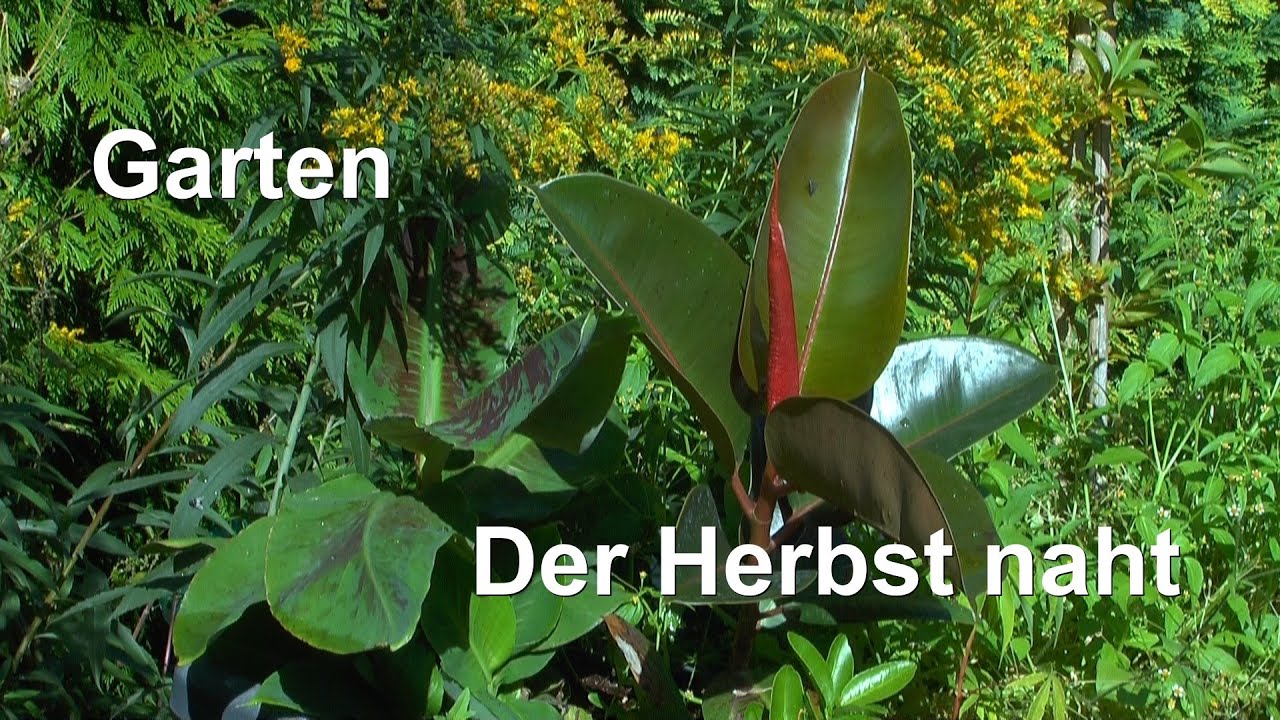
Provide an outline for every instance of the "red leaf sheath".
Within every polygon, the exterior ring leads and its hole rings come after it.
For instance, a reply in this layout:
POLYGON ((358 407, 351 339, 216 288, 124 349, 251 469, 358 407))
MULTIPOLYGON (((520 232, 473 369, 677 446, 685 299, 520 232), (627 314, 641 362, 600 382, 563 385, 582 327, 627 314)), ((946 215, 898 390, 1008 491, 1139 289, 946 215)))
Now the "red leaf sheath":
POLYGON ((796 325, 792 281, 783 232, 779 218, 779 186, 778 174, 776 170, 770 205, 770 231, 767 264, 767 282, 769 306, 768 372, 766 385, 767 407, 770 411, 782 400, 799 394, 799 373, 796 325))

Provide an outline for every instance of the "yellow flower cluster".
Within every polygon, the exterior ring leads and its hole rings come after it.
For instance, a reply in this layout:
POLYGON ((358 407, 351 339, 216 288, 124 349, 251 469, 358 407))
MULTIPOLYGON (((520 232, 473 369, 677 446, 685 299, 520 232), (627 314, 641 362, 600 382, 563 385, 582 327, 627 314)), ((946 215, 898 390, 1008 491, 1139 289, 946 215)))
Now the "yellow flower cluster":
POLYGON ((635 135, 634 146, 638 159, 646 165, 645 183, 651 189, 667 195, 677 194, 681 189, 673 184, 679 177, 676 159, 679 154, 691 146, 691 141, 674 131, 667 129, 646 128, 635 135))
POLYGON ((683 149, 687 148, 690 144, 689 140, 670 130, 648 128, 637 133, 635 140, 636 146, 643 157, 654 162, 669 162, 683 149))
POLYGON ((849 60, 845 53, 831 44, 822 43, 806 47, 803 55, 799 57, 782 57, 772 60, 772 65, 783 73, 797 75, 805 75, 815 72, 829 73, 833 71, 848 68, 849 60))
POLYGON ((84 335, 84 329, 80 328, 70 328, 63 326, 51 321, 47 333, 48 337, 58 342, 66 344, 75 344, 80 342, 80 338, 84 335))
POLYGON ((32 198, 23 198, 13 201, 9 206, 6 215, 7 222, 14 223, 20 220, 26 213, 33 203, 32 198))
POLYGON ((423 95, 422 87, 417 78, 410 77, 395 83, 389 83, 378 88, 377 95, 377 100, 387 117, 396 124, 402 121, 411 101, 423 95))
POLYGON ((414 101, 425 96, 426 92, 418 79, 412 76, 402 80, 385 84, 377 88, 362 105, 337 108, 332 111, 321 129, 326 135, 339 139, 349 145, 357 147, 381 146, 385 141, 388 123, 396 124, 402 122, 414 101))
POLYGON ((1056 297, 1068 298, 1078 305, 1094 299, 1102 294, 1109 270, 1081 259, 1061 259, 1055 260, 1045 257, 1040 252, 1032 252, 1039 263, 1046 268, 1041 274, 1049 287, 1051 293, 1056 297))
POLYGON ((365 107, 341 107, 332 111, 328 119, 322 126, 322 130, 326 135, 335 136, 355 147, 366 147, 379 146, 385 141, 385 131, 382 112, 376 109, 365 107))
POLYGON ((310 47, 310 42, 306 36, 288 24, 282 24, 274 31, 274 36, 278 43, 283 60, 283 68, 290 74, 297 73, 302 67, 301 57, 310 47))
POLYGON ((433 77, 425 83, 423 126, 431 138, 433 155, 443 166, 461 169, 469 178, 479 176, 479 164, 470 129, 482 125, 506 158, 516 178, 544 178, 575 171, 586 157, 592 156, 608 167, 619 169, 639 160, 640 153, 633 148, 632 117, 623 109, 629 92, 614 63, 633 43, 618 25, 622 17, 612 0, 498 0, 483 7, 489 18, 505 13, 538 48, 530 62, 530 72, 537 77, 570 76, 574 79, 562 85, 521 82, 519 78, 500 78, 470 59, 446 61, 429 69, 433 77))

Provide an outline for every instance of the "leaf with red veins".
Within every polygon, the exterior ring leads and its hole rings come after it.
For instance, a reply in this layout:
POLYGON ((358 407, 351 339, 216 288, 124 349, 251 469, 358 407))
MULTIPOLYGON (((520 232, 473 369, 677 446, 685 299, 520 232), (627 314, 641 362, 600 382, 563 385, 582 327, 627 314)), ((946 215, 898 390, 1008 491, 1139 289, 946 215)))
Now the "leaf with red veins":
POLYGON ((776 167, 770 207, 770 231, 767 268, 769 316, 767 395, 767 407, 770 411, 781 401, 799 394, 800 380, 794 301, 791 274, 784 236, 779 217, 778 173, 776 167))

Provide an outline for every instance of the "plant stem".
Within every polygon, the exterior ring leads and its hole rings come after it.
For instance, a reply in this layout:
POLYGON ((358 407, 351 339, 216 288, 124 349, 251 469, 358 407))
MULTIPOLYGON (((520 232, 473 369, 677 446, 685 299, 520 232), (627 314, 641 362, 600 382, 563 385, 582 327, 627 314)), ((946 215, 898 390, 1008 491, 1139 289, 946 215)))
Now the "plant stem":
POLYGON ((964 697, 964 682, 968 666, 969 666, 974 642, 978 625, 979 618, 975 618, 975 623, 968 637, 960 665, 958 669, 952 720, 959 720, 962 704, 964 697))
MULTIPOLYGON (((1051 323, 1059 367, 1062 376, 1069 408, 1072 428, 1075 428, 1077 421, 1077 414, 1071 380, 1066 364, 1063 346, 1063 341, 1057 323, 1051 323)), ((1047 282, 1047 270, 1042 264, 1041 269, 1041 279, 1046 301, 1052 313, 1053 307, 1052 297, 1047 282)))
POLYGON ((281 491, 288 469, 291 465, 302 423, 311 394, 313 380, 319 365, 320 355, 318 345, 311 358, 297 400, 289 427, 283 452, 280 457, 268 512, 269 517, 277 513, 281 491))
MULTIPOLYGON (((779 477, 772 463, 768 463, 765 468, 764 477, 757 498, 746 513, 746 519, 750 526, 750 543, 769 552, 774 544, 770 531, 778 501, 791 490, 785 480, 779 477)), ((745 670, 749 662, 760 616, 758 605, 754 603, 743 605, 735 632, 731 665, 734 671, 745 670)))
MULTIPOLYGON (((64 566, 60 576, 60 581, 55 588, 49 591, 45 599, 45 606, 51 608, 57 597, 57 588, 65 585, 71 574, 78 560, 92 537, 96 533, 113 501, 115 495, 108 495, 99 506, 64 566)), ((11 667, 16 669, 30 646, 45 619, 45 615, 41 614, 34 618, 20 642, 13 656, 11 667)))

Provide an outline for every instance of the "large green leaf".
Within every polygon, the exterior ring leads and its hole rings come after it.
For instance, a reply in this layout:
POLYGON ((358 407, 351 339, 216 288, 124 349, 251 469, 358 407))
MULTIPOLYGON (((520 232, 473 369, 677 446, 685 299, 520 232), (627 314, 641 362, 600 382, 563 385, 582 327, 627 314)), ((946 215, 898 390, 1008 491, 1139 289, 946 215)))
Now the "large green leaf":
POLYGON ((627 437, 626 430, 611 418, 596 434, 590 446, 580 454, 540 447, 529 438, 518 433, 509 437, 493 450, 476 455, 472 464, 448 479, 460 488, 471 508, 486 521, 496 520, 528 522, 544 519, 561 508, 575 496, 582 487, 610 476, 622 459, 627 437))
POLYGON ((736 402, 729 380, 736 323, 736 309, 746 278, 746 267, 730 247, 692 214, 638 187, 601 175, 587 174, 566 177, 550 182, 536 190, 545 213, 612 299, 639 320, 650 346, 694 408, 716 446, 725 467, 735 468, 745 448, 749 420, 736 402))
POLYGON ((512 599, 507 596, 473 596, 469 606, 469 648, 480 662, 485 674, 490 676, 513 655, 517 637, 517 620, 512 599))
MULTIPOLYGON (((423 426, 410 416, 393 416, 372 420, 367 426, 370 431, 386 440, 418 452, 432 449, 432 442, 442 442, 453 446, 476 450, 488 450, 496 447, 519 427, 565 380, 590 348, 597 321, 594 315, 586 314, 566 323, 550 333, 484 388, 461 403, 451 415, 439 421, 423 426)), ((598 423, 603 417, 603 413, 591 423, 598 423)))
POLYGON ((584 452, 592 443, 617 395, 636 328, 635 318, 625 317, 603 317, 598 320, 589 345, 569 375, 558 388, 537 407, 519 427, 520 432, 532 438, 541 446, 576 453, 584 452))
POLYGON ((975 337, 940 337, 905 343, 896 348, 888 365, 875 384, 872 416, 912 452, 922 449, 950 458, 1024 413, 1046 396, 1057 385, 1056 369, 1017 347, 1001 341, 975 337))
POLYGON ((920 553, 932 534, 943 529, 945 541, 955 550, 945 565, 948 577, 959 583, 962 591, 973 596, 982 591, 987 546, 999 540, 984 501, 976 489, 942 459, 927 452, 910 455, 889 432, 856 407, 834 399, 797 397, 780 402, 766 419, 765 440, 769 458, 782 476, 800 489, 815 494, 920 553))
MULTIPOLYGON (((616 610, 633 596, 617 583, 610 581, 610 595, 597 595, 595 591, 598 580, 598 574, 594 564, 591 564, 587 575, 582 578, 588 582, 585 590, 577 595, 563 598, 563 605, 555 627, 549 636, 533 649, 537 651, 549 651, 568 644, 595 628, 606 615, 616 610)), ((533 581, 540 583, 540 578, 533 581)))
POLYGON ((277 620, 291 633, 315 647, 339 654, 359 652, 382 646, 398 649, 411 639, 430 584, 436 551, 451 537, 451 530, 419 501, 379 491, 361 476, 350 475, 328 482, 290 502, 277 517, 267 544, 265 570, 267 599, 277 620))
MULTIPOLYGON (((805 103, 790 134, 778 170, 779 214, 792 276, 802 394, 853 399, 871 388, 896 347, 904 324, 912 199, 911 151, 896 92, 886 79, 864 68, 839 74, 820 85, 805 103)), ((766 369, 768 328, 767 248, 769 225, 761 222, 737 338, 738 359, 744 381, 760 393, 766 369)))
POLYGON ((251 605, 267 601, 264 577, 266 543, 275 518, 266 517, 255 521, 213 553, 196 574, 184 596, 173 626, 173 646, 179 662, 185 665, 191 663, 202 655, 213 637, 232 623, 251 605))
POLYGON ((770 720, 800 720, 805 707, 805 693, 799 673, 790 665, 784 665, 776 674, 770 694, 770 720))

